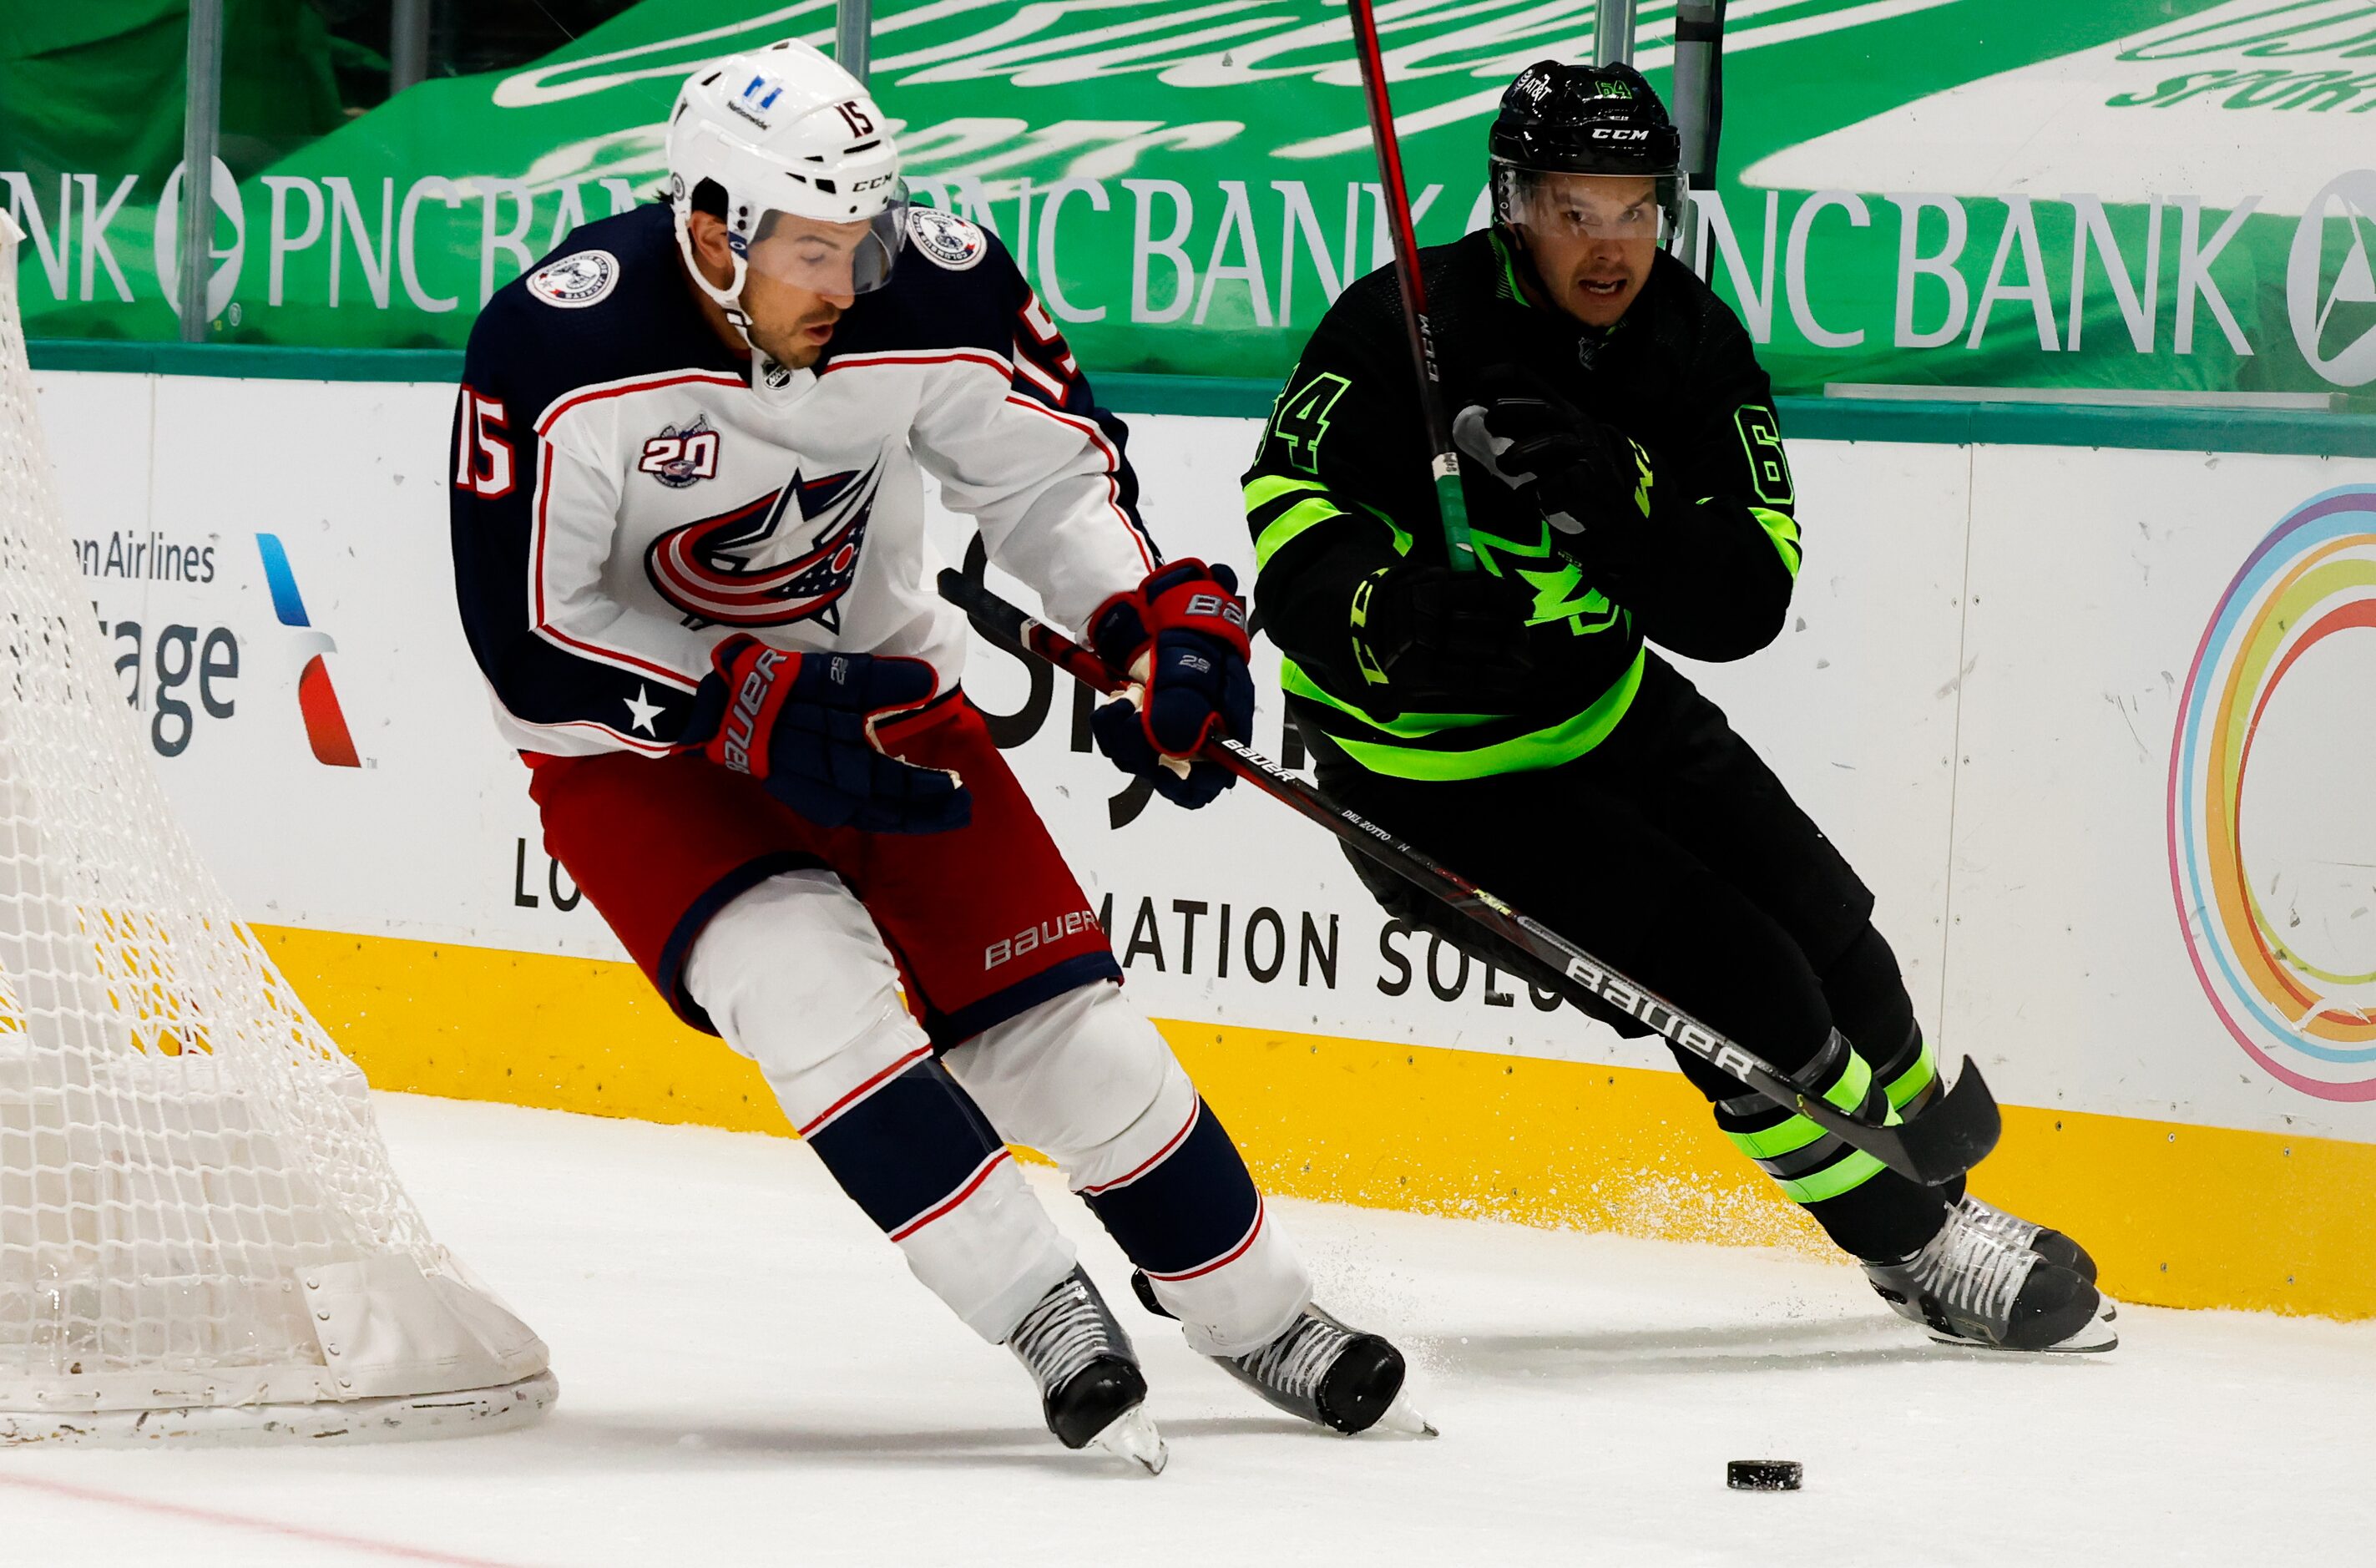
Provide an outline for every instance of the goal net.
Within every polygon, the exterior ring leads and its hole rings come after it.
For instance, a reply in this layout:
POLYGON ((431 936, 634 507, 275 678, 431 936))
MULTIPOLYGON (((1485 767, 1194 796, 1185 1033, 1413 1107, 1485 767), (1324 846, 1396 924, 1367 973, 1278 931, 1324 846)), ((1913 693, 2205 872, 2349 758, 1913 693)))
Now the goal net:
POLYGON ((0 213, 0 1443, 217 1434, 382 1435, 476 1431, 532 1417, 554 1396, 545 1346, 434 1241, 389 1166, 358 1069, 335 1048, 246 930, 180 829, 139 741, 100 639, 50 481, 17 304, 18 234, 0 213))

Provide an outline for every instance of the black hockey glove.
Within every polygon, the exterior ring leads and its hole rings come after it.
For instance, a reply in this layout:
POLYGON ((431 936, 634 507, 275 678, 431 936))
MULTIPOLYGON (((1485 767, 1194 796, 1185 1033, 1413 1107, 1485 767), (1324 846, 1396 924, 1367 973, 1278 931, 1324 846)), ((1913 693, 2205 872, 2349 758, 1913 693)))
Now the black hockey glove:
POLYGON ((1543 377, 1524 368, 1507 364, 1487 368, 1479 377, 1476 397, 1455 419, 1454 438, 1463 453, 1526 499, 1550 526, 1553 546, 1590 571, 1622 572, 1638 555, 1651 504, 1652 470, 1647 453, 1622 434, 1587 415, 1562 398, 1543 377))
POLYGON ((1534 688, 1536 667, 1528 646, 1527 620, 1534 596, 1519 583, 1484 572, 1458 573, 1444 565, 1399 564, 1374 572, 1356 588, 1350 605, 1350 629, 1356 659, 1364 678, 1364 707, 1374 712, 1503 713, 1523 710, 1534 688))

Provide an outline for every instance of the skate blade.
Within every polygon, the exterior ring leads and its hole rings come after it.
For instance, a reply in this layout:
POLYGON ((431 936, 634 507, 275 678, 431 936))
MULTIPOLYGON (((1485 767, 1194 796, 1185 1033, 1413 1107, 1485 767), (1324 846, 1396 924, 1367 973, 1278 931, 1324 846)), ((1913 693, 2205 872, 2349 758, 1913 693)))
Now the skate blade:
POLYGON ((1432 1439, 1440 1435, 1438 1429, 1412 1406, 1408 1392, 1399 1393, 1384 1413, 1374 1422, 1370 1430, 1386 1431, 1414 1438, 1432 1439))
POLYGON ((2065 1338, 2051 1345, 2030 1349, 1995 1345, 1983 1341, 1931 1333, 1933 1343, 2013 1356, 2093 1354, 2111 1351, 2120 1344, 2118 1335, 2111 1325, 2112 1313, 2108 1310, 2065 1338))
POLYGON ((1142 1404, 1135 1406, 1118 1417, 1091 1440, 1091 1444, 1142 1468, 1150 1476, 1161 1474, 1168 1463, 1168 1447, 1142 1404))

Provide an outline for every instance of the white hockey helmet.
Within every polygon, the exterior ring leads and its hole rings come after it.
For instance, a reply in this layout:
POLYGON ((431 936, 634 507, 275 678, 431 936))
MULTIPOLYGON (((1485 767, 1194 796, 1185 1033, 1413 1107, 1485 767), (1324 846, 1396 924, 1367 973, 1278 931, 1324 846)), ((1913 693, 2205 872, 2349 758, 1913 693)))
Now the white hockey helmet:
POLYGON ((816 292, 864 294, 886 283, 906 233, 907 194, 883 114, 855 78, 805 42, 785 40, 756 52, 711 62, 690 77, 678 94, 665 134, 670 193, 679 244, 696 282, 741 329, 746 324, 738 302, 751 266, 816 292), (722 189, 733 277, 723 291, 709 282, 695 263, 689 223, 695 195, 706 180, 722 189), (763 245, 778 215, 869 227, 856 244, 846 247, 763 245))

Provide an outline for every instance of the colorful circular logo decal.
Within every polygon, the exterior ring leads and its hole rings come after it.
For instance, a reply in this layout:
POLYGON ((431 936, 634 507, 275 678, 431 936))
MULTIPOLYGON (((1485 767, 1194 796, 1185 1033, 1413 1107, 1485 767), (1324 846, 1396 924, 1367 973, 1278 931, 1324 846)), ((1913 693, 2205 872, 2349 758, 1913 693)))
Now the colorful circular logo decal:
POLYGON ((2376 1100, 2376 866, 2366 846, 2376 820, 2376 772, 2366 765, 2376 667, 2376 487, 2351 487, 2325 493, 2293 510, 2253 551, 2221 598, 2188 674, 2172 754, 2167 817, 2173 889, 2193 966, 2205 992, 2236 1041, 2275 1077, 2305 1093, 2333 1100, 2376 1100))

